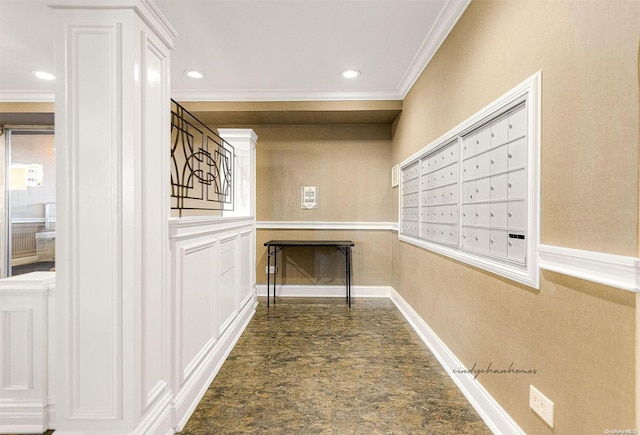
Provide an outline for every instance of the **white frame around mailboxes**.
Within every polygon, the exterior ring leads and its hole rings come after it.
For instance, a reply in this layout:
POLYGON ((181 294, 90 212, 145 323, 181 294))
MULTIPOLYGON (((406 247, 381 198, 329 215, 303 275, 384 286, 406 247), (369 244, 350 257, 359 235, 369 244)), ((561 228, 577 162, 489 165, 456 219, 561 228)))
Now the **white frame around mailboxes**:
POLYGON ((422 159, 455 142, 458 149, 458 169, 462 166, 462 154, 460 149, 463 136, 473 131, 511 109, 525 102, 527 122, 527 152, 526 177, 527 181, 526 196, 526 261, 524 265, 498 259, 487 255, 463 250, 461 240, 462 221, 460 214, 462 203, 462 170, 458 170, 458 214, 457 222, 458 238, 457 247, 426 240, 418 236, 403 234, 403 191, 399 189, 398 204, 399 240, 469 264, 539 290, 538 246, 540 242, 540 131, 541 109, 541 70, 533 75, 475 114, 399 164, 401 176, 401 188, 403 171, 422 159))

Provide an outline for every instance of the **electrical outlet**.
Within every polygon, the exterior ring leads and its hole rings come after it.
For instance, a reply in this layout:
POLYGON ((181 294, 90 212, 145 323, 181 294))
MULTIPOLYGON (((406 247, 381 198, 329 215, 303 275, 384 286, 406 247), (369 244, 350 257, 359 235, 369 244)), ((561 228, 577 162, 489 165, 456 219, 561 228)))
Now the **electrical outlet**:
POLYGON ((269 274, 277 274, 277 267, 275 266, 267 266, 266 269, 266 273, 269 274))
POLYGON ((554 427, 554 403, 541 393, 541 392, 531 385, 530 386, 530 399, 529 404, 532 409, 552 428, 554 427))

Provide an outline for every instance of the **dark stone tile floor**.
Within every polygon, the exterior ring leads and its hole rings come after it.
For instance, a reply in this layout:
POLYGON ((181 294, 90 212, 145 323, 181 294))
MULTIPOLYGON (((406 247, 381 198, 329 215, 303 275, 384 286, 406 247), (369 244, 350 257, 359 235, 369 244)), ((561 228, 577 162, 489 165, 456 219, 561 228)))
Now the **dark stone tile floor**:
POLYGON ((228 434, 490 434, 489 430, 431 353, 389 299, 355 299, 350 310, 342 299, 278 298, 277 305, 266 308, 266 299, 261 298, 256 313, 214 380, 181 434, 187 435, 228 434))

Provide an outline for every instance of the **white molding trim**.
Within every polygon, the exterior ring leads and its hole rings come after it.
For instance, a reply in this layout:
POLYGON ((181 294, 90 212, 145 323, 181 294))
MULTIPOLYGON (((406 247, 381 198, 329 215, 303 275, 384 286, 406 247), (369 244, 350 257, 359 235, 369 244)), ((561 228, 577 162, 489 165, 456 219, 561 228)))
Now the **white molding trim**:
POLYGON ((2 90, 0 93, 0 102, 55 102, 55 92, 52 90, 37 91, 33 90, 2 90))
POLYGON ((403 100, 415 83, 458 21, 472 0, 449 0, 441 11, 438 18, 423 41, 418 52, 414 58, 398 86, 399 99, 403 100))
MULTIPOLYGON (((276 285, 276 296, 281 297, 340 297, 344 298, 346 295, 346 289, 344 285, 276 285)), ((389 298, 393 287, 387 286, 374 286, 352 285, 351 290, 351 297, 385 298, 389 298)), ((267 288, 266 284, 257 284, 256 287, 258 296, 267 297, 267 288)))
POLYGON ((33 272, 26 274, 9 277, 0 280, 0 294, 5 295, 9 294, 24 295, 45 295, 46 293, 55 291, 56 281, 56 273, 43 271, 39 272, 33 272))
POLYGON ((0 432, 3 433, 19 434, 42 433, 48 430, 47 413, 47 404, 39 401, 16 401, 9 399, 0 402, 0 432))
POLYGON ((393 288, 389 297, 437 359, 463 394, 478 413, 493 433, 500 434, 526 434, 523 430, 487 391, 470 373, 453 373, 453 369, 458 369, 464 366, 445 344, 428 325, 393 288))
POLYGON ((302 230, 373 230, 398 231, 398 224, 395 222, 343 222, 299 221, 260 221, 256 222, 256 229, 302 230))
POLYGON ((173 426, 172 421, 171 404, 173 397, 172 392, 165 392, 164 396, 157 403, 145 416, 133 432, 133 435, 149 435, 161 433, 173 433, 172 426, 173 426))
POLYGON ((169 238, 178 241, 196 237, 233 231, 239 231, 239 229, 245 227, 249 229, 253 228, 254 222, 254 217, 229 218, 213 217, 191 217, 187 218, 169 218, 169 238))
MULTIPOLYGON (((32 217, 30 218, 12 218, 11 221, 12 224, 21 224, 42 223, 46 223, 46 219, 44 218, 32 217)), ((51 223, 56 223, 56 218, 53 218, 49 219, 50 224, 51 223)), ((51 229, 52 232, 55 229, 51 229)))
POLYGON ((640 258, 555 246, 547 245, 539 245, 538 251, 540 268, 547 270, 632 292, 640 292, 640 258))
POLYGON ((331 90, 321 91, 309 89, 292 90, 282 89, 242 89, 220 90, 184 90, 174 89, 171 93, 172 98, 179 101, 288 101, 349 101, 372 100, 401 100, 402 96, 399 90, 374 90, 351 91, 331 90))
MULTIPOLYGON (((47 430, 55 429, 55 424, 57 420, 57 410, 56 412, 57 406, 56 401, 50 396, 48 399, 48 403, 46 408, 47 430)), ((50 395, 53 389, 54 388, 50 387, 48 388, 50 395)))

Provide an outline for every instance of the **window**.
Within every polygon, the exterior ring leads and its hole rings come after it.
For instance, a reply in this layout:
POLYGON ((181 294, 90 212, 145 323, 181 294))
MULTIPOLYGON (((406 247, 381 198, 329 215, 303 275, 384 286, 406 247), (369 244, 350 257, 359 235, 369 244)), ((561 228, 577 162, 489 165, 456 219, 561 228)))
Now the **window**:
POLYGON ((537 264, 537 247, 539 240, 539 119, 540 72, 539 72, 400 164, 401 178, 399 233, 400 240, 446 255, 535 288, 539 287, 539 274, 537 264))

